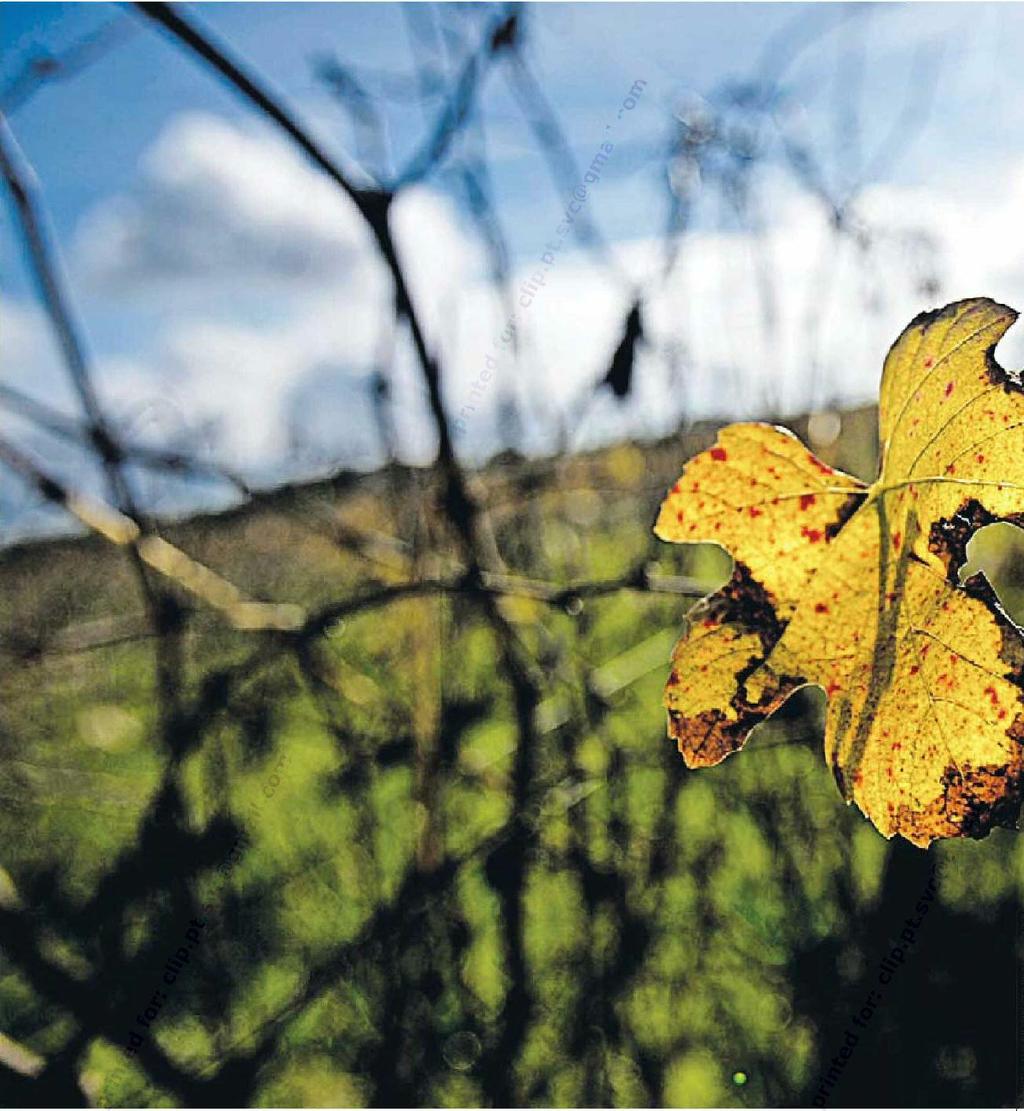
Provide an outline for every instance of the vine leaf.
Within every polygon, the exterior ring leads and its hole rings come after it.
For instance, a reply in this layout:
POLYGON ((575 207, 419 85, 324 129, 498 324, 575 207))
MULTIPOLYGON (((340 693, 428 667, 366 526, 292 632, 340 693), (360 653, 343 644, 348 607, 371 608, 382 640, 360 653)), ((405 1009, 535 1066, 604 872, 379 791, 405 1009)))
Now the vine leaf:
POLYGON ((661 506, 654 532, 664 541, 718 543, 734 557, 734 571, 727 585, 692 608, 675 651, 665 695, 669 732, 690 768, 715 765, 744 744, 752 729, 800 687, 815 683, 827 692, 824 753, 847 804, 854 801, 885 837, 898 834, 922 848, 939 838, 984 836, 995 825, 1014 825, 1024 782, 1024 632, 1011 621, 983 574, 960 581, 970 539, 983 526, 1002 521, 1024 526, 1024 385, 995 362, 993 349, 1018 314, 986 298, 961 301, 915 318, 893 345, 885 361, 880 392, 881 469, 871 487, 822 463, 786 430, 759 423, 734 424, 721 431, 715 444, 689 462, 661 506))

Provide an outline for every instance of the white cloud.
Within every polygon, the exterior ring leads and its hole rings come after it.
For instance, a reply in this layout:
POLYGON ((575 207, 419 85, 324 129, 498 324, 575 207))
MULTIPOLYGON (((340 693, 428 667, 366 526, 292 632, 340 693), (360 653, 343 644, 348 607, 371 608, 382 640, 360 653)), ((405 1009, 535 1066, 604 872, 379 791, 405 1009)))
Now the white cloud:
POLYGON ((32 390, 42 399, 56 407, 73 405, 74 396, 49 323, 41 309, 29 302, 7 296, 0 296, 0 330, 2 334, 0 353, 3 382, 24 392, 32 390))
MULTIPOLYGON (((644 291, 648 346, 640 358, 636 396, 622 407, 607 398, 592 407, 582 442, 615 435, 669 430, 680 415, 728 418, 798 413, 812 407, 874 401, 885 352, 904 325, 921 310, 968 296, 987 295, 1024 309, 1024 276, 1015 229, 1024 197, 1024 161, 1016 171, 976 192, 948 192, 939 182, 924 190, 881 185, 866 191, 850 214, 852 233, 836 240, 820 205, 776 181, 768 186, 764 200, 771 213, 762 244, 740 232, 696 231, 685 239, 677 266, 665 284, 649 280, 660 272, 661 244, 653 239, 619 244, 616 251, 621 266, 644 291), (685 356, 680 381, 673 378, 665 356, 674 347, 685 356), (758 273, 758 257, 768 273, 767 305, 758 273)), ((520 327, 534 357, 532 372, 504 365, 501 373, 536 391, 549 411, 563 408, 601 375, 620 336, 629 300, 585 254, 560 256, 530 308, 518 312, 520 327)), ((482 454, 492 429, 485 410, 494 404, 501 383, 495 375, 467 423, 466 444, 482 454)), ((1000 359, 1011 368, 1022 364, 1024 323, 1001 344, 1000 359)), ((459 351, 475 351, 478 365, 493 346, 493 338, 476 326, 473 338, 463 336, 459 351)), ((471 398, 468 384, 479 372, 459 364, 451 393, 456 407, 471 398)))
MULTIPOLYGON (((73 248, 74 269, 97 305, 116 294, 125 316, 143 311, 149 323, 135 362, 108 361, 103 373, 105 392, 116 407, 141 418, 149 431, 180 426, 182 412, 198 428, 216 428, 220 457, 266 475, 291 452, 291 425, 316 424, 318 444, 306 445, 302 456, 369 465, 377 460, 368 441, 368 375, 395 326, 390 281, 367 228, 349 200, 278 137, 264 130, 248 130, 211 115, 185 114, 172 121, 143 158, 141 179, 129 192, 103 201, 82 220, 73 248), (333 443, 329 444, 328 412, 338 416, 333 443)), ((449 202, 427 189, 415 188, 402 193, 392 214, 396 240, 431 342, 436 343, 453 296, 483 268, 479 246, 463 234, 449 202)), ((406 457, 424 460, 433 449, 418 377, 405 367, 409 354, 399 344, 395 372, 399 378, 397 420, 406 457)))
POLYGON ((291 145, 262 129, 245 129, 209 114, 189 113, 174 118, 143 157, 139 185, 98 205, 81 223, 75 258, 86 280, 108 290, 123 291, 151 283, 188 281, 205 285, 215 281, 273 282, 313 286, 345 277, 369 245, 369 238, 351 203, 321 175, 310 170, 291 145))
MULTIPOLYGON (((411 462, 430 459, 435 442, 420 376, 404 336, 396 333, 388 276, 351 204, 275 136, 208 116, 188 115, 174 121, 147 153, 139 186, 102 204, 84 219, 74 255, 78 273, 90 279, 92 311, 124 314, 119 355, 100 346, 97 378, 115 414, 133 434, 183 445, 192 443, 264 481, 339 464, 370 466, 378 460, 368 374, 391 345, 400 455, 411 462)), ((577 441, 670 429, 684 410, 689 416, 747 416, 874 399, 883 354, 902 326, 923 307, 985 293, 1024 307, 1024 275, 1013 234, 1024 193, 1024 162, 1015 173, 989 182, 977 193, 955 193, 942 181, 918 190, 876 185, 857 204, 858 225, 872 232, 868 249, 853 236, 835 243, 820 207, 781 182, 769 182, 762 197, 767 232, 761 245, 740 232, 696 231, 685 239, 676 270, 661 283, 661 244, 651 238, 615 246, 621 268, 644 290, 648 345, 641 354, 634 395, 623 407, 604 397, 591 406, 577 441), (769 327, 757 259, 771 275, 769 327), (933 272, 941 284, 936 293, 923 289, 933 272), (667 365, 672 350, 678 355, 678 374, 667 365)), ((567 248, 529 308, 516 307, 522 358, 499 360, 459 443, 470 458, 494 452, 497 402, 511 394, 528 414, 531 447, 550 448, 553 426, 602 375, 620 335, 630 295, 587 255, 567 248)), ((482 250, 447 199, 424 187, 402 193, 392 214, 399 250, 431 344, 441 351, 449 411, 457 414, 499 340, 506 316, 487 280, 482 250)), ((36 326, 6 306, 5 374, 17 363, 15 381, 59 382, 60 366, 28 335, 36 326)), ((1024 341, 1012 334, 1000 354, 1010 366, 1024 341)), ((513 276, 513 289, 538 268, 530 260, 513 276)), ((594 207, 602 204, 601 184, 592 190, 594 207)))

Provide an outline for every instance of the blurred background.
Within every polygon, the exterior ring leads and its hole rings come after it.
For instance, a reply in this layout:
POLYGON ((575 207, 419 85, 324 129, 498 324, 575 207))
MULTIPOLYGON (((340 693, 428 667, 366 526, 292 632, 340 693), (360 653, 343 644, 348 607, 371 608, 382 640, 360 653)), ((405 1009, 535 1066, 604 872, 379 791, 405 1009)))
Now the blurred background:
MULTIPOLYGON (((885 840, 841 799, 821 758, 822 695, 798 695, 733 760, 690 774, 665 736, 660 694, 682 613, 731 569, 721 549, 667 547, 649 533, 663 491, 723 422, 756 417, 785 423, 831 464, 874 478, 877 383, 886 348, 917 312, 977 294, 1024 306, 1021 229, 1024 8, 1001 4, 198 4, 187 7, 7 4, 0 28, 4 197, 0 230, 0 1087, 8 1105, 573 1105, 808 1106, 935 868, 938 901, 829 1098, 831 1106, 1016 1106, 1023 1083, 1018 1008, 1024 858, 1013 830, 924 852, 885 840), (172 985, 161 978, 194 918, 203 938, 172 985)), ((975 548, 1009 610, 1024 618, 1024 544, 1007 528, 975 548)), ((1021 366, 1024 328, 999 345, 1003 366, 1021 366)))

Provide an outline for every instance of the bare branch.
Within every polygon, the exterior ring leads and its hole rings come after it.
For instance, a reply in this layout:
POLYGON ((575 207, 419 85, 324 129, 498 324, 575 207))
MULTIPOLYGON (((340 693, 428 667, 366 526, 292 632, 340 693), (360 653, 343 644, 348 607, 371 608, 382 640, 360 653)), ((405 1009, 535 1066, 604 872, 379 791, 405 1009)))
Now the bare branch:
POLYGON ((33 172, 27 164, 5 119, 0 114, 0 166, 20 220, 36 284, 53 326, 74 386, 88 421, 92 444, 102 460, 112 495, 118 507, 133 517, 139 517, 129 488, 120 468, 122 457, 103 414, 90 375, 81 331, 75 318, 59 258, 50 234, 33 172))
POLYGON ((0 438, 0 461, 34 485, 44 497, 66 509, 83 524, 115 545, 134 548, 142 561, 225 615, 236 628, 256 631, 294 629, 302 626, 305 616, 300 606, 255 602, 222 576, 195 560, 161 537, 142 534, 138 524, 127 515, 100 501, 70 490, 52 478, 23 452, 0 438))
MULTIPOLYGON (((252 497, 252 491, 242 477, 232 470, 219 464, 204 462, 184 453, 118 441, 118 446, 123 458, 149 469, 229 482, 246 498, 252 497)), ((88 447, 92 444, 89 430, 77 421, 54 408, 8 385, 0 383, 0 406, 25 417, 47 432, 61 439, 88 447)))
POLYGON ((95 31, 75 42, 58 56, 45 51, 38 51, 29 58, 22 69, 0 92, 0 111, 9 114, 17 110, 30 100, 39 89, 52 82, 69 80, 125 42, 136 29, 122 13, 117 13, 114 17, 95 31))

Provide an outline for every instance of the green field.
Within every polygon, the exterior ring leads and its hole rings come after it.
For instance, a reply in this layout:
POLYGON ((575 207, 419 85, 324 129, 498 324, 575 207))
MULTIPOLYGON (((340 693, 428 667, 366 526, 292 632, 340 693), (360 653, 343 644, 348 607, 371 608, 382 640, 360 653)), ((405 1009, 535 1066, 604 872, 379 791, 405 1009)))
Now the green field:
MULTIPOLYGON (((1015 1017, 1024 857, 1014 831, 922 851, 886 841, 840 797, 820 754, 821 695, 799 694, 734 760, 690 773, 665 737, 661 690, 689 588, 714 589, 730 571, 720 549, 663 546, 649 532, 660 497, 709 428, 683 437, 551 461, 498 460, 473 478, 489 522, 486 540, 504 588, 496 603, 521 642, 540 692, 530 753, 521 752, 515 703, 494 635, 474 594, 449 590, 368 605, 301 646, 284 635, 238 631, 173 587, 177 620, 156 638, 128 557, 93 537, 20 545, 0 553, 0 1027, 25 1060, 44 1059, 56 1085, 71 1073, 96 1104, 807 1106, 936 864, 937 902, 858 1039, 830 1105, 1011 1106, 1020 1091, 1020 1041, 1015 1017), (546 599, 555 588, 622 577, 641 568, 649 588, 546 599), (162 975, 195 918, 205 924, 172 983, 162 975), (135 1020, 164 991, 148 1029, 135 1020)), ((256 598, 317 608, 416 578, 455 578, 459 566, 431 472, 397 469, 265 494, 243 509, 163 525, 162 534, 256 598)), ((1024 612, 1021 545, 995 532, 977 550, 1018 621, 1024 612)), ((845 415, 842 437, 821 456, 865 476, 873 468, 873 410, 845 415)))

